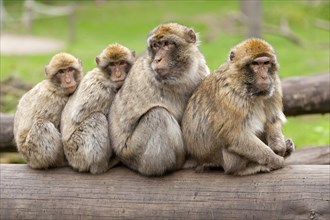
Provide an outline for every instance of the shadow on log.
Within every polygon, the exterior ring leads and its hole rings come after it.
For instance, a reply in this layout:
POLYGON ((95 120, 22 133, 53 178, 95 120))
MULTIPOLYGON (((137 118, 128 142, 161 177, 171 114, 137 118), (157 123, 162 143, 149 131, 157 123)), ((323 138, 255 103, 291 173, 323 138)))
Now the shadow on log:
POLYGON ((1 189, 1 196, 0 219, 98 219, 254 219, 323 219, 328 220, 330 216, 330 190, 329 165, 292 165, 270 173, 244 177, 237 177, 225 175, 220 171, 213 171, 206 173, 196 173, 190 170, 182 170, 163 177, 148 178, 139 175, 123 167, 112 168, 109 172, 99 175, 83 174, 75 172, 68 168, 64 168, 48 170, 32 170, 26 165, 0 165, 1 173, 0 183, 1 189))

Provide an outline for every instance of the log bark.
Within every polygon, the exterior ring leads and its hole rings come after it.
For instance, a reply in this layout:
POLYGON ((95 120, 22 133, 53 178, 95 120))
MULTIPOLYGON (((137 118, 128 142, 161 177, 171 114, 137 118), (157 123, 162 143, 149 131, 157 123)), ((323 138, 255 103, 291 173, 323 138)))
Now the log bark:
POLYGON ((194 219, 321 219, 328 220, 330 216, 330 188, 329 165, 310 165, 288 166, 282 169, 270 173, 244 177, 237 177, 225 175, 220 171, 213 171, 205 173, 196 173, 190 170, 182 170, 163 177, 150 178, 141 176, 123 167, 112 168, 109 172, 99 175, 83 174, 75 172, 68 168, 45 170, 33 170, 24 165, 2 165, 1 170, 0 186, 1 194, 0 219, 63 219, 194 219))
POLYGON ((326 113, 330 113, 330 73, 321 74, 312 76, 300 77, 295 77, 289 78, 282 80, 283 98, 284 110, 284 114, 288 116, 293 116, 307 114, 326 113))

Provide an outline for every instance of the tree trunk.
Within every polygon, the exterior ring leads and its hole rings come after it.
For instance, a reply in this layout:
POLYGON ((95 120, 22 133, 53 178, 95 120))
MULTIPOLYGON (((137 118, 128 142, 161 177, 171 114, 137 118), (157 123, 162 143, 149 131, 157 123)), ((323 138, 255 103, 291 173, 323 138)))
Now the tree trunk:
POLYGON ((123 167, 116 167, 103 174, 97 175, 77 173, 68 168, 41 170, 32 170, 26 165, 17 165, 1 164, 0 185, 1 194, 0 219, 62 219, 155 219, 310 219, 321 219, 328 220, 330 216, 330 208, 329 204, 330 190, 329 165, 303 165, 289 166, 271 173, 242 177, 229 176, 218 170, 204 173, 196 173, 190 170, 183 170, 161 177, 148 178, 135 173, 123 167))
POLYGON ((241 11, 244 16, 245 23, 246 25, 246 38, 256 37, 261 39, 262 35, 262 14, 261 1, 259 0, 253 0, 249 1, 245 0, 241 0, 240 3, 241 11))

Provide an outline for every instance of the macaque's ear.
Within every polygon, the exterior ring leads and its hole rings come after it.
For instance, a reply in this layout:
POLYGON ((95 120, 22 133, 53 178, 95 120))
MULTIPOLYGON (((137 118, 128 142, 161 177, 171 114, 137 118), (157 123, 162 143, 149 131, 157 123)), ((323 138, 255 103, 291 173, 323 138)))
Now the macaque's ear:
POLYGON ((133 57, 137 56, 136 55, 136 53, 133 49, 131 52, 133 57))
POLYGON ((83 65, 82 62, 78 57, 77 59, 78 61, 81 66, 83 65))
POLYGON ((233 51, 231 51, 230 54, 230 61, 234 61, 233 60, 235 57, 235 55, 233 51))
POLYGON ((97 56, 95 59, 97 65, 99 65, 100 61, 99 57, 97 56))
POLYGON ((44 69, 46 77, 47 75, 48 77, 48 65, 45 65, 44 69))
POLYGON ((188 43, 196 43, 197 39, 196 33, 192 30, 194 29, 188 29, 190 30, 186 31, 185 38, 188 43))

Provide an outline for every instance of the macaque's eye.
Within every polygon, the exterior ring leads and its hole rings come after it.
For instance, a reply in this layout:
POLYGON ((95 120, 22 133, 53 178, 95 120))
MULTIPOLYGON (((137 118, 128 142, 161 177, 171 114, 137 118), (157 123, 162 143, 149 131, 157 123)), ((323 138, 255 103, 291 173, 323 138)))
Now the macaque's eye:
POLYGON ((258 62, 254 61, 250 64, 254 65, 258 65, 258 62))
POLYGON ((110 66, 112 67, 115 66, 115 62, 110 62, 109 65, 110 66))
POLYGON ((74 71, 74 68, 70 67, 68 69, 69 73, 70 72, 74 71))
POLYGON ((175 46, 176 46, 174 42, 170 41, 164 41, 163 45, 164 45, 165 48, 171 48, 175 46))
POLYGON ((64 72, 63 68, 62 70, 61 68, 58 72, 59 74, 63 74, 64 72))
POLYGON ((126 64, 126 62, 124 61, 119 61, 119 65, 122 66, 126 64))
POLYGON ((263 64, 265 65, 269 65, 270 63, 270 61, 267 61, 263 64))
POLYGON ((160 46, 158 42, 154 42, 153 44, 152 42, 152 47, 154 50, 158 50, 160 46))

